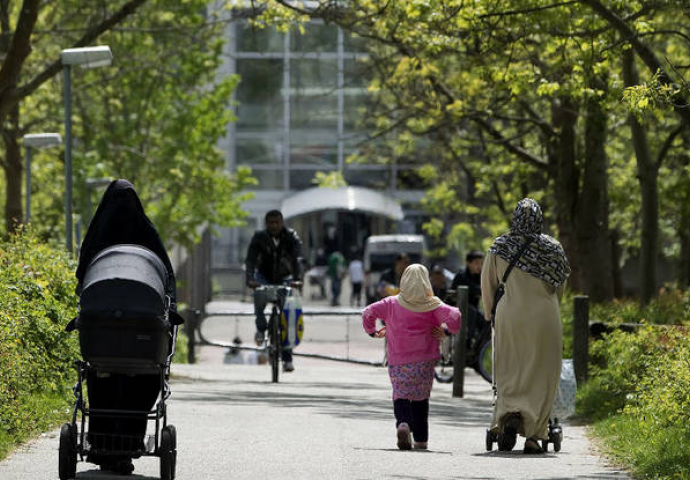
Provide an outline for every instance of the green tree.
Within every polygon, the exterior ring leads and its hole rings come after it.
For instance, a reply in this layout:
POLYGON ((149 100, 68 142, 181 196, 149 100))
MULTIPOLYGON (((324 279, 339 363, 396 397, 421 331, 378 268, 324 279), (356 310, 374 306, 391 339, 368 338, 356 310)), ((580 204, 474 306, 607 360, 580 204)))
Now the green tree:
MULTIPOLYGON (((60 131, 62 127, 62 82, 53 78, 62 68, 57 58, 61 49, 96 42, 109 45, 113 51, 114 61, 112 67, 90 70, 75 69, 72 76, 75 212, 80 213, 85 227, 88 223, 89 205, 99 201, 95 191, 87 187, 87 178, 126 178, 133 181, 151 217, 165 239, 189 246, 198 239, 200 229, 210 225, 232 226, 243 220, 241 203, 247 196, 240 191, 254 181, 245 169, 231 176, 224 172, 225 162, 215 145, 225 134, 226 125, 234 119, 229 108, 231 95, 238 82, 238 77, 216 78, 222 59, 223 29, 228 19, 210 8, 207 1, 150 0, 103 5, 63 2, 41 5, 30 38, 34 51, 23 63, 20 78, 26 79, 15 95, 16 128, 6 136, 14 141, 29 130, 60 131), (97 35, 90 33, 96 24, 101 25, 97 35)), ((56 150, 37 153, 33 197, 36 204, 33 217, 43 234, 55 237, 63 234, 64 188, 61 162, 56 161, 56 150)), ((7 177, 6 206, 8 229, 21 214, 22 166, 17 146, 15 173, 7 177)))
MULTIPOLYGON (((519 0, 508 5, 494 2, 357 0, 345 3, 332 1, 311 2, 309 10, 282 0, 267 2, 263 21, 285 25, 314 16, 336 23, 371 40, 372 106, 366 114, 376 142, 364 154, 389 161, 433 158, 439 172, 427 169, 428 205, 444 214, 430 223, 430 230, 442 233, 444 220, 458 222, 450 238, 470 238, 475 223, 483 223, 491 233, 505 226, 512 201, 529 192, 543 202, 575 269, 570 283, 598 301, 611 298, 620 256, 611 235, 625 248, 624 254, 640 255, 643 299, 653 296, 660 245, 672 244, 663 250, 689 260, 687 220, 672 228, 664 217, 658 222, 659 211, 684 212, 686 207, 659 203, 660 186, 679 185, 680 179, 665 168, 665 157, 675 165, 684 165, 678 151, 685 139, 681 133, 690 111, 687 105, 688 84, 681 73, 689 67, 687 20, 690 9, 678 0, 652 2, 519 0), (629 49, 648 69, 641 83, 620 60, 629 49), (636 125, 621 98, 636 116, 652 111, 636 125)), ((661 200, 685 199, 676 189, 661 200)))
POLYGON ((135 0, 111 2, 107 5, 85 5, 81 2, 70 0, 49 3, 42 7, 40 0, 24 0, 21 5, 10 0, 1 0, 0 5, 0 54, 4 58, 0 70, 0 132, 5 148, 4 155, 0 156, 0 162, 5 178, 5 226, 11 232, 22 219, 21 191, 22 179, 22 159, 18 140, 27 130, 20 118, 20 104, 62 70, 58 53, 64 48, 85 46, 91 44, 104 32, 112 28, 137 10, 146 0, 135 0), (61 38, 67 32, 75 32, 75 38, 69 42, 61 38))

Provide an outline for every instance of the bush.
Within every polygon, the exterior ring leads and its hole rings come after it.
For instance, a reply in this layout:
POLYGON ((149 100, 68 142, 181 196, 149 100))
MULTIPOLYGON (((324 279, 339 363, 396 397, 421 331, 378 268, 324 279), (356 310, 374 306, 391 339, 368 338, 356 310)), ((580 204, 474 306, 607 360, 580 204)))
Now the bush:
MULTIPOLYGON (((0 246, 0 459, 4 456, 12 446, 36 432, 43 431, 66 419, 73 401, 72 388, 76 380, 76 373, 72 366, 74 361, 81 358, 77 334, 64 332, 64 326, 77 315, 78 298, 75 293, 76 281, 74 274, 76 263, 60 248, 41 243, 31 231, 15 236, 0 246)), ((180 329, 174 361, 186 362, 188 340, 180 329)))
MULTIPOLYGON (((577 412, 596 421, 594 432, 603 439, 608 451, 630 468, 641 478, 666 479, 690 479, 690 329, 682 326, 646 324, 634 333, 616 331, 593 343, 591 349, 590 381, 578 390, 577 412)), ((683 303, 687 297, 687 293, 674 292, 645 309, 628 302, 616 317, 619 321, 634 311, 656 314, 656 319, 666 318, 678 311, 670 299, 683 303)), ((645 322, 644 318, 629 317, 624 321, 645 322)), ((687 322, 685 318, 678 317, 678 323, 687 322)))
POLYGON ((59 408, 61 398, 63 416, 67 405, 65 399, 74 380, 71 363, 79 354, 77 338, 64 331, 64 326, 77 314, 77 299, 75 292, 74 263, 60 250, 41 243, 30 233, 15 236, 0 246, 0 437, 12 441, 23 437, 29 432, 42 428, 46 413, 44 409, 36 408, 37 399, 51 399, 45 403, 51 412, 59 408))
POLYGON ((680 289, 677 285, 669 284, 659 291, 659 295, 650 301, 649 305, 643 306, 637 301, 632 299, 617 299, 611 302, 603 304, 595 304, 591 306, 590 316, 592 320, 618 324, 623 323, 643 323, 663 325, 690 325, 690 289, 680 289))

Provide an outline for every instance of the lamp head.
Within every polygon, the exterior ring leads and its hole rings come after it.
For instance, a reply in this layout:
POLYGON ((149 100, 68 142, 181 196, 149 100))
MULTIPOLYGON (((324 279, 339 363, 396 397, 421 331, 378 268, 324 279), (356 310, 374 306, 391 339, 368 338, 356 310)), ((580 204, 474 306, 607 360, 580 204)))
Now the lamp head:
POLYGON ((76 48, 62 50, 61 55, 61 61, 63 65, 78 65, 84 68, 93 68, 110 65, 113 57, 110 47, 106 45, 100 46, 76 48))
POLYGON ((60 145, 61 143, 61 138, 60 134, 56 133, 38 133, 34 134, 27 134, 23 136, 23 143, 25 147, 37 148, 45 148, 60 145))

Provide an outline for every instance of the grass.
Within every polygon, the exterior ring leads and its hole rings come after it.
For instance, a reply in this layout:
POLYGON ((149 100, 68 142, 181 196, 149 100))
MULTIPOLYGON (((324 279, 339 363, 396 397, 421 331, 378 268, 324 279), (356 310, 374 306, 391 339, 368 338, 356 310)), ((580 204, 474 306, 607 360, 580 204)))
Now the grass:
POLYGON ((656 428, 637 418, 632 417, 626 414, 617 414, 605 419, 593 423, 593 433, 601 439, 606 452, 614 458, 616 462, 626 466, 638 478, 660 480, 685 480, 690 479, 690 437, 687 427, 672 426, 664 428, 656 428))
MULTIPOLYGON (((29 396, 21 402, 23 412, 27 412, 21 421, 20 428, 13 429, 16 433, 10 436, 4 428, 0 428, 0 460, 5 459, 12 450, 26 441, 39 434, 53 429, 65 422, 70 421, 73 402, 73 396, 71 391, 62 396, 55 393, 29 396)), ((177 363, 187 363, 187 336, 180 330, 178 334, 176 352, 173 361, 177 363)))
POLYGON ((4 459, 14 448, 31 438, 41 433, 52 429, 64 422, 69 421, 71 409, 71 392, 68 397, 54 393, 49 394, 33 395, 23 400, 22 404, 24 412, 30 412, 30 418, 28 414, 21 420, 22 428, 14 429, 14 434, 8 434, 4 429, 0 429, 0 460, 4 459))

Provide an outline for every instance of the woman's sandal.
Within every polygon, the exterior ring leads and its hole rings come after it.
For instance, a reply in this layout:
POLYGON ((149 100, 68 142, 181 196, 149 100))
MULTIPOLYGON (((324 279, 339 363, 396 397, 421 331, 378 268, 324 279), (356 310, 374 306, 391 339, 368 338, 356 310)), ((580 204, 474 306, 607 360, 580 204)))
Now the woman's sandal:
POLYGON ((526 439, 523 452, 525 454, 542 454, 545 452, 540 445, 538 439, 531 437, 526 439))

